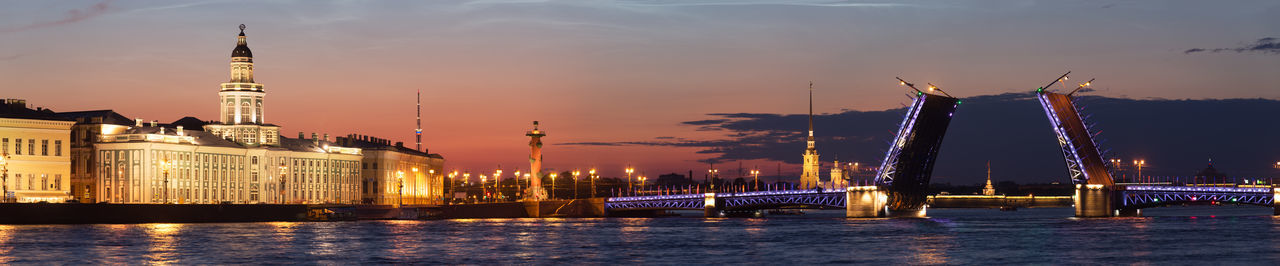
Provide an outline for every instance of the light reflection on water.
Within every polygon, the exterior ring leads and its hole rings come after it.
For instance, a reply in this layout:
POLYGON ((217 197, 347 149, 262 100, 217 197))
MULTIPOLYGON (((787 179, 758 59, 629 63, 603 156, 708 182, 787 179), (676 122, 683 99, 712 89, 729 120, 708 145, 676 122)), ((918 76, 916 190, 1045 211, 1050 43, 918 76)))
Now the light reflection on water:
POLYGON ((1113 264, 1274 264, 1280 259, 1280 219, 1269 216, 1271 209, 1220 207, 1206 210, 1192 208, 1144 211, 1153 217, 1102 219, 1070 219, 1071 209, 1025 209, 1017 211, 932 209, 928 219, 844 219, 841 212, 810 211, 807 215, 754 218, 705 219, 700 217, 555 219, 478 219, 435 221, 376 221, 312 223, 158 224, 116 225, 0 225, 0 264, 384 264, 785 264, 1086 264, 1102 262, 1113 264), (1177 213, 1190 210, 1197 218, 1177 213))

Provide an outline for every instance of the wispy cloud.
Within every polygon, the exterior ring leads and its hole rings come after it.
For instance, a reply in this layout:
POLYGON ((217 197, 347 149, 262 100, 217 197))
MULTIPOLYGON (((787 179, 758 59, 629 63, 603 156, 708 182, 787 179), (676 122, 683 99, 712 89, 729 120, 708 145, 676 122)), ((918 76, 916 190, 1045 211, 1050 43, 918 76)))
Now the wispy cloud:
POLYGON ((70 24, 78 22, 104 14, 108 11, 110 0, 106 0, 83 9, 73 9, 66 12, 66 16, 59 20, 39 22, 13 27, 0 29, 0 33, 9 33, 18 32, 42 28, 70 24))
POLYGON ((1185 54, 1205 52, 1211 52, 1215 53, 1220 52, 1235 52, 1239 53, 1250 52, 1268 53, 1275 54, 1280 54, 1280 42, 1277 42, 1277 38, 1273 37, 1265 37, 1267 38, 1262 38, 1253 43, 1244 45, 1236 48, 1194 48, 1184 51, 1185 54))

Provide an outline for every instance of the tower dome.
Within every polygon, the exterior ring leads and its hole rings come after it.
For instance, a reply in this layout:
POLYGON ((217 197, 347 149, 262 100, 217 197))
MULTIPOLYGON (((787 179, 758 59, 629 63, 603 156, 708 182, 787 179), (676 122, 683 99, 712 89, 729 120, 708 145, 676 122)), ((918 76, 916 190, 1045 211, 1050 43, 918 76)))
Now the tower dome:
POLYGON ((247 47, 246 36, 244 32, 245 27, 244 23, 239 25, 240 32, 238 36, 237 46, 233 50, 232 57, 243 57, 252 58, 252 54, 251 50, 247 47))

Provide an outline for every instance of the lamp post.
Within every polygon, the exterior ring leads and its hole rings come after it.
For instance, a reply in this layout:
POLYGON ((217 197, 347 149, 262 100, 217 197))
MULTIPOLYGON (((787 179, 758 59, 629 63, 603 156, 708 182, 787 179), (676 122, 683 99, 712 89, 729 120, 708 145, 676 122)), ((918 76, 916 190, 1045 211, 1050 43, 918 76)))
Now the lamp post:
POLYGON ((1122 159, 1110 159, 1110 162, 1112 167, 1115 171, 1120 172, 1121 170, 1120 166, 1121 164, 1122 159))
MULTIPOLYGON (((499 189, 498 188, 498 184, 500 184, 500 178, 502 174, 502 169, 497 169, 499 170, 495 170, 494 175, 493 174, 495 181, 495 190, 499 189)), ((482 188, 484 186, 483 181, 481 184, 482 188)), ((499 190, 496 194, 500 194, 499 190)))
POLYGON ((754 190, 758 191, 759 189, 759 178, 758 180, 759 171, 758 169, 754 169, 749 172, 753 175, 754 180, 753 183, 754 190))
MULTIPOLYGON (((521 176, 521 171, 517 170, 514 172, 514 176, 515 175, 513 180, 515 184, 515 195, 513 195, 515 199, 518 199, 518 197, 521 191, 520 183, 519 183, 521 176)), ((496 183, 495 186, 497 186, 496 183)))
POLYGON ((639 183, 640 181, 641 188, 640 188, 642 192, 645 187, 645 181, 648 179, 644 176, 642 175, 638 177, 639 183))
POLYGON ((280 173, 280 182, 277 188, 279 196, 278 202, 281 204, 286 204, 285 184, 286 186, 287 172, 288 168, 286 164, 282 162, 279 167, 280 173))
MULTIPOLYGON (((2 190, 0 190, 0 203, 4 203, 8 202, 7 177, 7 167, 9 159, 9 155, 6 151, 2 154, 0 154, 0 186, 2 186, 2 190)), ((1277 164, 1280 165, 1280 163, 1277 164)))
POLYGON ((592 198, 596 197, 596 187, 595 180, 597 179, 596 174, 596 169, 593 168, 589 170, 589 174, 591 189, 591 193, 590 193, 592 198))
POLYGON ((1145 164, 1145 160, 1136 160, 1135 159, 1134 164, 1137 168, 1137 172, 1139 181, 1140 183, 1144 177, 1142 175, 1142 169, 1145 164))
POLYGON ((557 173, 552 172, 554 173, 550 173, 551 182, 550 187, 550 199, 555 199, 555 182, 557 175, 557 173))
POLYGON ((453 194, 457 194, 454 191, 454 179, 458 174, 459 173, 455 170, 447 175, 448 176, 449 190, 448 188, 449 194, 445 197, 445 201, 444 203, 445 205, 449 205, 451 203, 453 194))
MULTIPOLYGON (((471 174, 469 172, 465 172, 463 175, 463 179, 467 182, 469 183, 469 178, 471 174)), ((483 196, 485 192, 485 189, 483 183, 483 179, 482 182, 480 184, 482 189, 482 193, 481 195, 483 196)), ((464 197, 465 199, 465 196, 464 197)))
POLYGON ((635 170, 631 167, 629 166, 625 169, 625 173, 627 174, 628 187, 628 191, 634 194, 634 189, 632 181, 632 174, 635 170))
POLYGON ((574 181, 574 199, 580 198, 579 197, 579 189, 578 182, 580 171, 579 171, 575 169, 572 173, 574 181))
MULTIPOLYGON (((428 180, 435 180, 437 176, 436 177, 435 170, 433 169, 429 169, 428 172, 428 180)), ((431 193, 431 189, 430 185, 427 189, 427 193, 428 195, 431 193)), ((440 193, 441 197, 442 203, 444 199, 443 196, 443 190, 442 188, 441 195, 440 193)), ((427 183, 430 184, 430 182, 427 183)))
POLYGON ((398 191, 398 198, 397 207, 401 207, 399 206, 402 205, 403 193, 402 194, 403 188, 403 182, 404 172, 402 171, 397 171, 398 191))
POLYGON ((163 173, 163 187, 164 185, 163 194, 163 203, 168 204, 169 202, 168 192, 169 186, 169 179, 168 177, 171 164, 167 158, 161 160, 160 166, 163 173))
POLYGON ((709 187, 709 192, 714 192, 715 187, 716 179, 718 179, 718 169, 709 169, 708 172, 711 179, 708 183, 709 187))

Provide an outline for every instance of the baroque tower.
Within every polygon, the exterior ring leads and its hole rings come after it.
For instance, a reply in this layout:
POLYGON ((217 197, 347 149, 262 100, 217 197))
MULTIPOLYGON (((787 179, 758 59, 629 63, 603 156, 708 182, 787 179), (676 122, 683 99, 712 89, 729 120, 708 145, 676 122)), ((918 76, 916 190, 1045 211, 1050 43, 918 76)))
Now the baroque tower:
POLYGON ((991 196, 995 195, 995 190, 991 182, 991 172, 990 163, 988 160, 987 165, 987 177, 986 184, 983 190, 983 195, 991 196))
POLYGON ((801 176, 800 185, 800 189, 812 189, 819 186, 819 180, 820 176, 819 169, 819 159, 815 144, 813 124, 813 107, 812 98, 813 86, 811 81, 809 89, 809 113, 808 124, 807 147, 803 155, 803 171, 801 176))
POLYGON ((246 36, 244 32, 245 25, 241 23, 236 45, 232 52, 230 63, 230 78, 228 82, 221 84, 219 94, 219 110, 221 123, 207 125, 206 130, 223 138, 245 145, 260 145, 279 146, 278 136, 279 130, 278 126, 266 124, 264 117, 264 105, 265 91, 262 84, 254 82, 254 66, 252 52, 247 46, 246 36))

